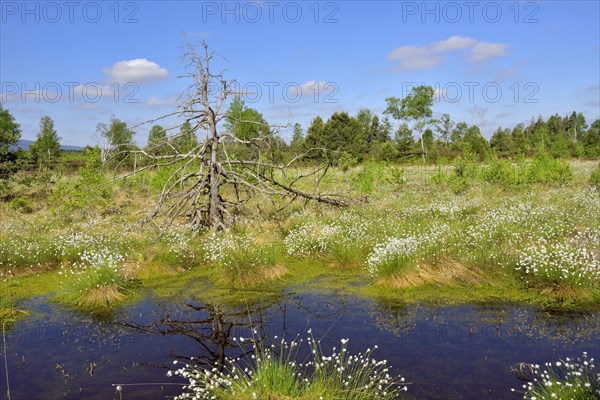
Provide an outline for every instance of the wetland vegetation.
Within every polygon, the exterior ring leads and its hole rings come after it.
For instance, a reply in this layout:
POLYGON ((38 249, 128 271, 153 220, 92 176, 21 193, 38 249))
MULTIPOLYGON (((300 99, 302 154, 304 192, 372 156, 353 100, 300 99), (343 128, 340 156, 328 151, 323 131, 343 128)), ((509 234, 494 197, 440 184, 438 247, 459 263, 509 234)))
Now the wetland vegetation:
MULTIPOLYGON (((320 344, 328 333, 314 337, 311 325, 283 338, 281 333, 259 335, 256 317, 288 297, 308 295, 318 300, 334 294, 335 302, 351 301, 354 313, 366 305, 385 304, 369 319, 396 333, 413 330, 416 319, 406 315, 405 309, 489 307, 512 317, 524 308, 536 314, 568 315, 597 324, 600 300, 600 166, 595 158, 600 150, 600 120, 587 127, 581 114, 533 120, 530 126, 498 131, 489 143, 476 126, 431 119, 433 88, 421 85, 402 100, 388 97, 385 116, 414 122, 419 135, 416 141, 405 124, 391 137, 391 123, 364 109, 355 117, 335 112, 326 123, 317 116, 304 136, 298 125, 291 145, 284 142, 258 112, 234 97, 227 112, 220 112, 228 93, 224 81, 217 105, 206 98, 211 54, 204 43, 199 50, 188 44, 194 71, 193 92, 177 111, 179 132, 172 134, 155 124, 146 147, 133 144, 134 132, 116 117, 97 130, 108 142, 107 148, 88 147, 81 153, 59 153, 52 119, 43 117, 38 140, 30 151, 3 152, 0 212, 0 313, 4 331, 36 319, 42 303, 67 319, 91 318, 97 324, 108 323, 109 330, 130 329, 138 333, 185 334, 215 358, 201 362, 189 355, 174 357, 175 367, 167 368, 168 377, 184 378, 176 398, 263 399, 389 399, 407 396, 418 379, 396 356, 391 370, 386 358, 379 360, 375 344, 349 350, 348 326, 329 351, 320 344), (182 302, 210 316, 180 327, 171 317, 149 324, 118 318, 142 304, 151 309, 161 300, 185 308, 182 302), (235 336, 234 325, 246 328, 246 336, 235 336), (234 354, 225 352, 224 345, 236 341, 234 354), (224 330, 225 320, 233 315, 237 321, 224 330), (207 323, 213 327, 210 335, 201 332, 207 323), (206 342, 222 345, 215 353, 206 342), (438 126, 439 138, 426 126, 438 126), (203 326, 200 333, 189 326, 203 326)), ((545 369, 524 360, 512 369, 527 382, 520 391, 524 398, 599 398, 600 390, 593 349, 577 360, 564 358, 545 369)), ((8 112, 2 110, 3 128, 15 137, 18 127, 8 112)), ((121 399, 129 384, 111 374, 121 399)), ((72 376, 58 363, 66 386, 72 376)), ((92 360, 87 369, 92 381, 96 365, 92 360)), ((332 330, 338 321, 332 317, 326 320, 332 330)), ((476 323, 483 324, 487 316, 481 312, 476 323)), ((593 347, 594 335, 583 344, 593 347)))

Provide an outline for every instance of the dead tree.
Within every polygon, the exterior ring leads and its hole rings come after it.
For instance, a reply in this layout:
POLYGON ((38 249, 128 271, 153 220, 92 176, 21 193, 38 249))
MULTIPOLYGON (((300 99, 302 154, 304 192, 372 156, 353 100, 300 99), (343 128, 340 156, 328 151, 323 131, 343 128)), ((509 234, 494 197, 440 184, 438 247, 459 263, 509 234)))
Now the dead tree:
MULTIPOLYGON (((235 94, 235 81, 226 81, 222 73, 213 73, 210 67, 215 55, 203 41, 197 47, 186 40, 182 61, 188 72, 179 78, 189 79, 191 83, 179 98, 179 104, 172 113, 142 123, 147 124, 175 117, 179 122, 167 130, 174 131, 187 122, 197 139, 193 147, 184 149, 176 144, 182 139, 180 134, 171 134, 151 148, 137 148, 129 153, 140 153, 146 165, 127 175, 147 170, 168 169, 170 174, 149 216, 151 220, 160 221, 159 226, 164 230, 183 217, 191 230, 199 230, 205 227, 221 230, 233 220, 231 211, 247 206, 260 195, 271 201, 275 198, 291 201, 296 200, 315 201, 336 206, 345 206, 349 199, 333 194, 321 194, 316 183, 313 189, 307 190, 306 180, 310 178, 319 183, 328 166, 318 166, 309 171, 305 168, 294 168, 297 162, 315 149, 296 157, 285 164, 274 157, 276 147, 280 141, 273 126, 262 126, 261 133, 256 137, 242 139, 219 127, 223 119, 236 120, 223 109, 227 98, 235 94)), ((255 121, 237 121, 245 123, 258 123, 255 121)))

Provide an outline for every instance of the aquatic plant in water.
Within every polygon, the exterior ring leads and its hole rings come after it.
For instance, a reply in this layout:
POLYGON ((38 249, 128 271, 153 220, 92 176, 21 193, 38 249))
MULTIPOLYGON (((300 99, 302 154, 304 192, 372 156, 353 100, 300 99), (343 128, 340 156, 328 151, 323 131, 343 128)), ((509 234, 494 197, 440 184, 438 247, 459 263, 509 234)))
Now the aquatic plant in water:
MULTIPOLYGON (((600 373, 595 370, 594 358, 589 358, 585 351, 582 356, 575 359, 568 358, 554 362, 556 363, 547 362, 543 367, 539 365, 533 365, 533 380, 523 385, 523 399, 528 400, 552 400, 557 399, 564 400, 568 399, 579 400, 587 400, 600 399, 600 373)), ((512 391, 515 392, 521 391, 513 388, 512 391)))
MULTIPOLYGON (((202 368, 187 364, 168 375, 178 375, 188 380, 189 384, 184 387, 185 392, 176 398, 180 400, 201 399, 223 399, 227 400, 264 399, 343 399, 363 400, 396 399, 408 388, 403 377, 389 375, 390 368, 386 360, 378 361, 371 356, 376 347, 355 355, 349 354, 347 347, 348 339, 342 339, 339 351, 334 347, 330 356, 321 351, 320 341, 315 340, 310 331, 307 340, 310 352, 306 362, 298 361, 299 348, 305 342, 299 338, 288 342, 282 339, 279 343, 264 347, 253 341, 253 351, 249 358, 227 358, 225 367, 221 370, 217 368, 202 368)), ((242 343, 249 339, 239 338, 242 343)))
POLYGON ((81 252, 81 262, 62 268, 59 272, 65 279, 62 283, 63 292, 59 294, 59 298, 68 303, 81 307, 98 307, 109 306, 124 299, 123 292, 130 281, 124 268, 125 256, 109 248, 101 248, 81 252))

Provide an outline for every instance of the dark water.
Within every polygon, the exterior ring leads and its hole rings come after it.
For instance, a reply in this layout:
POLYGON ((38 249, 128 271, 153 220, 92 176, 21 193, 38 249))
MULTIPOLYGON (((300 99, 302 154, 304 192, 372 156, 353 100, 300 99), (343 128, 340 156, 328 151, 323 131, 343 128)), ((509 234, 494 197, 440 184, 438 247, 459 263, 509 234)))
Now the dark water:
MULTIPOLYGON (((179 394, 181 379, 167 377, 166 372, 174 367, 173 360, 186 360, 192 357, 211 363, 241 353, 233 337, 249 337, 248 309, 258 336, 294 338, 298 334, 305 338, 308 327, 319 338, 326 353, 343 338, 350 338, 349 351, 358 352, 377 344, 379 348, 374 354, 377 359, 387 359, 395 371, 411 382, 408 393, 414 399, 519 399, 520 395, 510 392, 511 387, 519 388, 522 383, 509 369, 518 362, 539 363, 577 355, 586 350, 593 357, 600 356, 600 314, 551 314, 514 306, 476 306, 444 307, 402 306, 352 299, 336 295, 306 295, 290 295, 270 302, 237 307, 230 307, 191 300, 187 302, 159 301, 149 298, 104 320, 67 310, 58 305, 34 298, 26 305, 34 311, 30 316, 11 327, 7 335, 7 357, 12 399, 119 399, 112 384, 123 384, 123 399, 164 399, 179 394)), ((0 386, 3 396, 6 391, 4 356, 0 356, 2 361, 0 386)))

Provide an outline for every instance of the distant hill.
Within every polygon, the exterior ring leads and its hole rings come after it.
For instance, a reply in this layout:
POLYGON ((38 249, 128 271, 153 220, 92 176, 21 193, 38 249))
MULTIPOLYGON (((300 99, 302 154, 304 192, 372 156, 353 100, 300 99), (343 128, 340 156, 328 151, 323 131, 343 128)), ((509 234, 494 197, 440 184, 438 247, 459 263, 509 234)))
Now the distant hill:
MULTIPOLYGON (((24 150, 28 150, 29 146, 31 146, 34 142, 34 141, 22 139, 19 139, 19 140, 16 145, 13 145, 9 147, 9 151, 14 151, 18 148, 20 148, 24 150)), ((66 145, 62 145, 61 143, 61 150, 70 151, 83 151, 83 147, 78 146, 66 145)))

